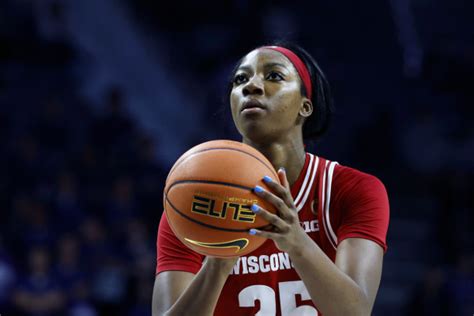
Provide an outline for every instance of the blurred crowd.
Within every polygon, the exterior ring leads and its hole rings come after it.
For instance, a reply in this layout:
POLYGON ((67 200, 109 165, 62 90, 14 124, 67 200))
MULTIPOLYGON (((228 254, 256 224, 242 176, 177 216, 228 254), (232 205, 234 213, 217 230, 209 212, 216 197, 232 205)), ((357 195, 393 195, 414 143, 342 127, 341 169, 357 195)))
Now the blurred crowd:
MULTIPOLYGON (((100 66, 93 56, 85 55, 61 27, 66 15, 65 1, 7 1, 0 6, 0 315, 64 315, 83 316, 106 315, 149 315, 156 257, 155 239, 162 208, 162 191, 169 164, 159 158, 166 149, 130 110, 140 105, 130 101, 126 85, 107 84, 101 87, 98 99, 92 100, 84 95, 83 86, 93 80, 89 69, 100 66)), ((448 51, 444 45, 427 45, 417 75, 405 76, 393 38, 380 34, 395 34, 388 5, 368 1, 382 18, 374 29, 370 13, 360 9, 368 22, 355 21, 352 31, 359 35, 368 33, 371 37, 334 41, 348 32, 343 27, 317 33, 317 41, 305 34, 296 39, 318 58, 334 87, 337 110, 330 132, 322 141, 308 144, 308 150, 376 175, 386 184, 390 196, 392 224, 390 228, 384 275, 374 314, 441 315, 470 315, 474 310, 474 136, 471 82, 474 77, 474 54, 458 54, 455 48, 448 51), (368 54, 375 49, 379 56, 368 54)), ((332 26, 331 13, 335 14, 336 5, 318 3, 319 19, 297 19, 298 14, 308 14, 302 7, 290 12, 283 3, 258 2, 269 14, 263 23, 241 24, 250 1, 230 1, 225 3, 193 6, 194 15, 173 17, 168 12, 179 11, 178 4, 153 4, 146 1, 123 1, 141 24, 141 31, 157 37, 156 47, 166 57, 173 72, 179 74, 179 80, 172 82, 193 99, 205 119, 185 141, 189 146, 213 138, 236 138, 228 113, 220 113, 229 69, 245 50, 282 34, 302 34, 313 26, 332 26), (225 19, 218 11, 232 12, 232 19, 225 19)), ((153 101, 159 111, 174 109, 179 114, 183 105, 153 101)), ((350 24, 353 10, 338 12, 350 24)), ((167 137, 181 137, 178 128, 167 137)), ((255 9, 250 12, 256 22, 259 14, 255 9)))
POLYGON ((70 112, 71 97, 65 100, 55 96, 39 102, 30 107, 24 107, 20 122, 9 115, 9 111, 2 111, 2 150, 1 154, 2 178, 2 206, 3 212, 0 230, 0 309, 4 315, 98 315, 149 315, 149 298, 152 291, 155 257, 154 236, 156 232, 157 218, 161 212, 161 196, 164 174, 155 160, 155 149, 152 140, 139 130, 124 109, 119 89, 112 89, 105 99, 104 111, 93 115, 85 105, 81 114, 70 112))

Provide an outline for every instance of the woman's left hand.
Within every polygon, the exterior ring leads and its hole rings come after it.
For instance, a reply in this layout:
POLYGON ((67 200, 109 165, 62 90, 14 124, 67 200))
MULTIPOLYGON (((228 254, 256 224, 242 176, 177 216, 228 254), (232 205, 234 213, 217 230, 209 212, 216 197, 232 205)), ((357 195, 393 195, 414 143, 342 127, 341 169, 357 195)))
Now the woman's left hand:
POLYGON ((251 208, 253 212, 260 216, 271 224, 272 228, 268 230, 251 229, 249 232, 250 234, 272 239, 279 250, 289 253, 295 252, 299 252, 301 246, 304 245, 304 240, 308 238, 300 224, 297 212, 284 169, 279 169, 278 174, 281 184, 268 177, 264 177, 263 181, 271 188, 272 192, 267 191, 259 186, 255 187, 254 192, 259 196, 273 205, 277 210, 276 214, 273 214, 254 203, 251 208))

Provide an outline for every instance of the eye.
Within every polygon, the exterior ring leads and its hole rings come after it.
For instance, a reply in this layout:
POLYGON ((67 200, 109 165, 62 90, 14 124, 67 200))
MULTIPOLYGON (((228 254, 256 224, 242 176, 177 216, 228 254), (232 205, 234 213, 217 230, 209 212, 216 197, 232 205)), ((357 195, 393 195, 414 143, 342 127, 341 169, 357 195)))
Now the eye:
POLYGON ((237 85, 241 84, 247 81, 248 79, 246 75, 241 73, 242 74, 237 74, 234 78, 233 82, 236 86, 237 85))
POLYGON ((267 80, 276 81, 280 81, 284 80, 283 76, 279 73, 275 71, 271 71, 267 76, 266 78, 267 80))

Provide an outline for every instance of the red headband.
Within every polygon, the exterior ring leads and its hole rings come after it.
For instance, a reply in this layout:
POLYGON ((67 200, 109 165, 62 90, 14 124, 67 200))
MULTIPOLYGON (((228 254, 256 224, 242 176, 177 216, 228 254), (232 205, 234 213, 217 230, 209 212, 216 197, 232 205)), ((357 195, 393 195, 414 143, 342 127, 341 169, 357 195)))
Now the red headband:
POLYGON ((286 48, 278 46, 264 46, 260 49, 269 49, 280 52, 289 59, 296 69, 305 87, 308 97, 311 101, 312 95, 312 87, 311 78, 308 69, 301 59, 293 52, 286 48))

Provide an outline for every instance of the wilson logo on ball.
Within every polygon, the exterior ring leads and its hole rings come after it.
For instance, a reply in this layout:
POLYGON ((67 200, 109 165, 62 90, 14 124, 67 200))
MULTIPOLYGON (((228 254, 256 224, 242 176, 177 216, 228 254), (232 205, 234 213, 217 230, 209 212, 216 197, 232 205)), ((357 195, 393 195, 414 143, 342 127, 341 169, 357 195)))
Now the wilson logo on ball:
POLYGON ((224 201, 221 207, 216 207, 216 199, 208 198, 202 196, 194 195, 191 211, 194 213, 196 213, 212 217, 224 219, 230 215, 234 221, 254 223, 255 221, 256 214, 251 211, 249 205, 240 203, 224 201))

